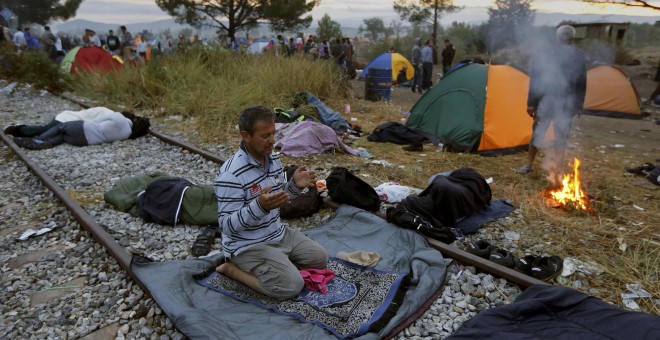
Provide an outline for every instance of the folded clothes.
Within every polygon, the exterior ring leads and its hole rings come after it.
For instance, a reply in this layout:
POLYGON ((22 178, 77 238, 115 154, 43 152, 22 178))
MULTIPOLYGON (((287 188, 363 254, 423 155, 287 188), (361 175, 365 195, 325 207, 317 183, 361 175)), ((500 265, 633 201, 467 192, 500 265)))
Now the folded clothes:
POLYGON ((300 271, 305 283, 305 288, 315 291, 319 291, 324 294, 326 293, 326 284, 330 281, 335 277, 335 273, 331 270, 327 269, 305 269, 300 271))
POLYGON ((380 254, 374 252, 358 251, 353 252, 337 252, 336 257, 356 264, 368 267, 373 267, 379 262, 381 258, 380 254))

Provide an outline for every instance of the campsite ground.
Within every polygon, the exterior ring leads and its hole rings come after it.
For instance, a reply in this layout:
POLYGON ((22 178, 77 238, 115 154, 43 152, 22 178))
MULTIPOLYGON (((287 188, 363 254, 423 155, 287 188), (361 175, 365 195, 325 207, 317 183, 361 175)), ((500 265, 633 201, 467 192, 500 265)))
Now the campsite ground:
MULTIPOLYGON (((359 158, 342 153, 329 153, 298 158, 283 157, 284 164, 306 164, 319 171, 319 177, 324 178, 333 166, 343 166, 352 170, 373 186, 389 181, 424 189, 429 175, 463 167, 473 167, 486 178, 493 177, 492 187, 494 198, 510 200, 518 208, 514 218, 489 224, 475 237, 485 237, 499 245, 508 245, 516 256, 531 254, 549 254, 575 258, 585 264, 595 264, 600 270, 584 269, 554 283, 576 287, 587 293, 622 306, 621 294, 627 292, 626 284, 640 283, 653 297, 636 300, 643 310, 660 315, 660 282, 659 278, 660 258, 660 190, 645 179, 627 173, 623 168, 637 166, 645 162, 660 162, 660 127, 654 120, 660 118, 660 109, 649 105, 643 107, 651 115, 639 120, 617 119, 582 115, 574 120, 567 160, 575 156, 582 160, 582 171, 586 191, 590 196, 592 210, 589 214, 546 207, 543 193, 551 187, 540 169, 527 176, 517 175, 514 170, 524 163, 525 153, 490 158, 471 154, 440 152, 436 147, 427 145, 422 152, 404 152, 399 145, 367 142, 366 136, 379 124, 388 121, 405 121, 406 117, 402 112, 408 112, 421 95, 408 89, 394 88, 390 102, 370 102, 364 100, 364 82, 353 80, 351 97, 342 101, 327 102, 331 107, 340 110, 348 103, 352 108, 344 117, 361 126, 366 134, 353 142, 352 147, 363 147, 376 157, 372 159, 359 158), (505 238, 504 231, 515 231, 521 239, 512 241, 505 238)), ((636 52, 642 65, 622 67, 636 86, 642 98, 648 97, 655 86, 653 79, 658 53, 642 50, 636 52)), ((212 148, 219 142, 227 146, 236 145, 238 141, 236 136, 227 135, 210 141, 207 135, 186 133, 195 122, 172 120, 170 128, 178 135, 182 132, 197 144, 212 148)), ((169 131, 168 123, 161 127, 169 131)))
MULTIPOLYGON (((515 174, 514 170, 524 163, 525 153, 491 158, 473 155, 437 152, 434 146, 426 146, 423 152, 409 153, 392 144, 367 143, 363 137, 354 144, 366 148, 380 159, 393 163, 393 168, 384 168, 366 164, 361 165, 360 172, 370 175, 365 179, 375 185, 383 181, 392 180, 423 188, 427 178, 432 174, 462 167, 473 167, 487 178, 492 176, 495 181, 492 187, 495 198, 511 200, 521 211, 524 218, 513 227, 522 234, 514 254, 523 255, 532 249, 596 264, 604 270, 603 275, 587 274, 578 285, 571 277, 561 282, 571 285, 611 302, 621 304, 621 293, 627 293, 626 284, 639 283, 652 294, 655 300, 638 301, 643 309, 660 314, 658 269, 660 265, 660 213, 659 188, 643 178, 626 173, 624 167, 635 167, 645 162, 660 163, 660 126, 654 123, 660 116, 660 109, 645 104, 643 109, 651 115, 639 120, 617 119, 584 115, 574 120, 567 160, 575 156, 581 160, 586 191, 592 198, 592 214, 569 212, 545 206, 543 192, 550 188, 543 172, 538 170, 527 176, 515 174)), ((370 131, 381 122, 405 120, 404 112, 409 111, 421 95, 408 89, 394 88, 388 104, 375 104, 359 101, 353 104, 351 118, 356 118, 365 131, 370 131)), ((657 61, 649 51, 637 51, 642 66, 621 66, 636 86, 643 100, 649 97, 656 85, 653 78, 657 61)), ((353 81, 354 91, 358 98, 364 98, 364 82, 353 81)), ((487 233, 501 233, 496 224, 483 229, 487 233)))

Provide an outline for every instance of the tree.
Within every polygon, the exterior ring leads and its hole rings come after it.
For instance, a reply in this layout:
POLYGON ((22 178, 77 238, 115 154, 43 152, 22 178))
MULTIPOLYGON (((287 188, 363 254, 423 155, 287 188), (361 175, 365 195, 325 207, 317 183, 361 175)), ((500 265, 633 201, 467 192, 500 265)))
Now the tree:
POLYGON ((75 16, 77 10, 83 0, 0 0, 0 8, 7 8, 17 15, 21 23, 32 23, 44 25, 53 20, 65 20, 71 17, 75 16))
POLYGON ((398 40, 400 39, 401 35, 408 28, 403 27, 403 25, 401 21, 396 19, 393 19, 390 23, 388 28, 390 31, 396 38, 398 40))
POLYGON ((317 36, 330 40, 333 38, 341 38, 342 34, 341 27, 339 23, 331 19, 329 15, 325 14, 318 22, 318 26, 316 32, 317 36))
POLYGON ((525 32, 528 32, 534 21, 535 11, 531 9, 531 4, 532 0, 495 0, 495 8, 488 8, 489 17, 488 24, 489 36, 487 40, 490 49, 500 49, 517 43, 525 32))
POLYGON ((361 25, 358 31, 361 33, 367 33, 367 35, 371 41, 377 41, 381 33, 385 39, 391 34, 391 31, 385 26, 384 22, 381 18, 375 17, 371 17, 373 18, 368 18, 363 20, 363 25, 361 25))
POLYGON ((660 10, 660 6, 651 4, 647 1, 639 0, 581 0, 584 2, 596 4, 610 4, 621 5, 629 7, 635 7, 648 8, 656 10, 660 10))
MULTIPOLYGON (((431 37, 433 45, 437 47, 437 38, 440 18, 443 12, 450 13, 458 11, 462 9, 462 7, 453 6, 453 0, 395 0, 393 6, 394 9, 403 20, 407 20, 412 23, 427 23, 432 25, 432 35, 431 37)), ((434 53, 433 55, 434 61, 437 65, 437 52, 434 48, 434 53)))
POLYGON ((312 21, 312 15, 305 15, 318 5, 321 0, 155 0, 158 6, 176 19, 177 23, 187 23, 197 28, 204 26, 214 27, 226 31, 229 37, 234 38, 237 31, 257 25, 261 22, 268 22, 273 31, 295 31, 309 27, 312 21))

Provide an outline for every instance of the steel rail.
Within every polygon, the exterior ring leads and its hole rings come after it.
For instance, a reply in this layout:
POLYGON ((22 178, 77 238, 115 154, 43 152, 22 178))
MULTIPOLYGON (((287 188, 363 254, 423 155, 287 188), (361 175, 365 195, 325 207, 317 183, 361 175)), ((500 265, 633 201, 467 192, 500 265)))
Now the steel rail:
POLYGON ((12 139, 0 131, 0 137, 4 143, 12 149, 12 150, 58 199, 70 211, 73 216, 87 231, 91 233, 92 237, 104 247, 110 255, 114 257, 118 262, 121 268, 128 272, 135 281, 145 290, 145 286, 135 277, 130 269, 130 265, 132 257, 127 251, 116 242, 114 238, 102 227, 74 200, 38 165, 19 147, 14 143, 12 139))

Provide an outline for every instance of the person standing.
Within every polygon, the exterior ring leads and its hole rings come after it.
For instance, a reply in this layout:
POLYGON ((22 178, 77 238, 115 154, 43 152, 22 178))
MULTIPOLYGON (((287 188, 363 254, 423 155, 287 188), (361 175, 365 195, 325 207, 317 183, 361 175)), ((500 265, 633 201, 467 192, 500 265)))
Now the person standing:
POLYGON ((425 91, 431 88, 432 83, 433 65, 433 49, 431 45, 431 41, 429 38, 425 43, 425 44, 421 51, 422 71, 422 84, 419 92, 425 91))
POLYGON ((532 167, 539 148, 549 149, 545 157, 551 161, 547 162, 552 181, 556 180, 556 176, 560 175, 559 167, 562 165, 573 116, 583 108, 586 91, 586 59, 583 53, 572 45, 572 40, 575 36, 575 28, 569 25, 561 25, 556 32, 556 43, 552 47, 552 56, 542 52, 532 60, 527 106, 527 112, 533 119, 533 130, 528 152, 527 163, 515 171, 520 174, 526 174, 532 171, 532 167), (546 132, 552 122, 555 140, 550 143, 545 141, 546 132))
POLYGON ((422 89, 422 70, 421 65, 422 67, 421 54, 421 38, 417 37, 419 38, 415 38, 415 42, 412 49, 411 58, 411 63, 414 69, 414 77, 412 83, 411 89, 414 94, 418 88, 421 93, 422 89))
POLYGON ((353 46, 351 42, 350 38, 345 38, 346 63, 346 68, 348 69, 352 69, 353 67, 352 63, 354 52, 353 46))
POLYGON ((454 47, 452 43, 451 43, 449 39, 445 39, 444 42, 445 47, 442 52, 442 60, 443 76, 446 74, 451 67, 456 52, 454 47))
POLYGON ((132 34, 128 31, 127 32, 126 26, 121 26, 120 28, 120 32, 119 39, 120 39, 123 56, 127 61, 132 56, 133 40, 132 34))
POLYGON ((118 37, 114 35, 114 31, 113 30, 109 30, 108 32, 108 36, 106 40, 106 45, 109 51, 114 55, 118 55, 121 47, 121 43, 119 38, 118 37))
POLYGON ((271 109, 261 106, 253 106, 245 109, 240 113, 238 122, 241 139, 239 150, 222 165, 216 175, 214 184, 218 205, 218 221, 222 232, 221 243, 226 262, 217 267, 216 271, 233 279, 262 294, 279 299, 287 299, 296 296, 305 285, 299 269, 324 269, 328 260, 328 254, 323 247, 296 229, 285 227, 280 220, 280 208, 298 195, 301 190, 315 184, 316 174, 302 166, 297 168, 289 181, 285 178, 279 157, 272 154, 275 137, 275 116, 271 109))
POLYGON ((146 64, 147 60, 147 53, 148 45, 144 37, 143 36, 139 36, 139 41, 137 45, 136 50, 138 56, 138 60, 140 64, 146 64))
POLYGON ((27 42, 25 34, 20 28, 18 28, 16 33, 13 35, 13 39, 12 39, 16 47, 20 49, 27 45, 27 42))
POLYGON ((53 33, 52 34, 50 27, 45 25, 44 30, 44 31, 41 37, 42 39, 44 50, 50 59, 54 60, 55 58, 55 54, 56 50, 55 45, 57 39, 53 33))
POLYGON ((334 59, 336 64, 340 67, 344 68, 344 62, 345 54, 343 44, 342 46, 340 37, 335 39, 335 43, 333 46, 331 50, 331 54, 334 59))

